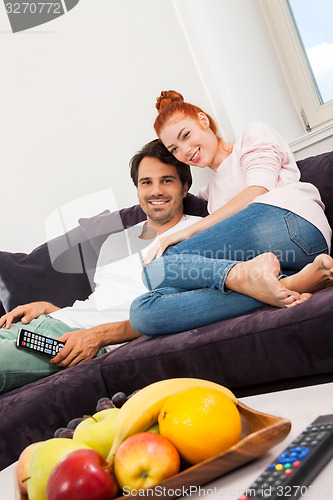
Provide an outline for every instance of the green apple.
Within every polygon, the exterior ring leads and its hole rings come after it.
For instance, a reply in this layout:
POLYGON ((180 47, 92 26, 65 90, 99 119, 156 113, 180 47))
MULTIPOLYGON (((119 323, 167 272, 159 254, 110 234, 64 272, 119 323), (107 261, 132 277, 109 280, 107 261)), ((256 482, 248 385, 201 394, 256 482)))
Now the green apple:
POLYGON ((159 425, 157 421, 156 423, 149 427, 146 431, 147 432, 153 432, 159 434, 159 425))
POLYGON ((28 480, 30 473, 30 465, 32 457, 35 451, 40 445, 43 441, 42 441, 32 443, 25 448, 21 453, 18 460, 17 468, 17 472, 16 472, 20 490, 22 494, 27 494, 28 480))
POLYGON ((46 487, 49 476, 56 465, 66 456, 73 451, 79 449, 89 449, 89 447, 83 443, 66 438, 51 438, 41 443, 36 449, 32 456, 29 470, 30 476, 28 483, 28 494, 29 500, 47 500, 46 493, 46 487))
POLYGON ((73 435, 73 440, 82 442, 101 454, 105 459, 107 458, 113 443, 114 437, 114 424, 120 408, 107 408, 96 413, 91 417, 84 419, 76 428, 73 435))

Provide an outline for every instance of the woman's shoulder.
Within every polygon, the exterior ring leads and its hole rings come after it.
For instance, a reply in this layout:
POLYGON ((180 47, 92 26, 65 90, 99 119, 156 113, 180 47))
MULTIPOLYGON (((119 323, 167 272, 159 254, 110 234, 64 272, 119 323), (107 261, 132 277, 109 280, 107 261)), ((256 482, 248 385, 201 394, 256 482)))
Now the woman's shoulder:
POLYGON ((272 144, 276 144, 285 145, 285 141, 275 129, 268 124, 260 121, 253 121, 248 123, 243 127, 239 138, 236 142, 243 146, 249 145, 272 144))

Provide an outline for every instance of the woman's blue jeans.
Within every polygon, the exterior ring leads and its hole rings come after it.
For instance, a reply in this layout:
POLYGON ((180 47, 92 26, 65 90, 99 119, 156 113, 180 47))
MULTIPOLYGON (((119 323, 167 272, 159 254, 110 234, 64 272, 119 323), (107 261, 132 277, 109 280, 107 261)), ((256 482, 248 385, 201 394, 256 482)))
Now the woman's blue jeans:
POLYGON ((260 203, 253 203, 241 211, 188 239, 168 249, 160 259, 156 259, 143 270, 143 280, 149 292, 136 299, 132 304, 130 312, 130 321, 133 328, 140 333, 153 336, 181 332, 226 319, 247 312, 263 305, 262 302, 245 295, 225 290, 224 284, 229 271, 238 261, 245 261, 265 252, 272 252, 278 257, 281 267, 281 272, 286 275, 294 274, 314 259, 316 255, 328 252, 327 244, 321 232, 309 222, 293 213, 277 207, 260 203))

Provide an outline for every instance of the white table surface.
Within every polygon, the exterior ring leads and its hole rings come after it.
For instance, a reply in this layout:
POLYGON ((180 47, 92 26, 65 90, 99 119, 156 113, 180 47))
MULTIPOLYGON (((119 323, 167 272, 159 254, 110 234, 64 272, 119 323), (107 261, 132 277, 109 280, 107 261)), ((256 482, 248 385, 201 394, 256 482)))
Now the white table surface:
MULTIPOLYGON (((262 412, 291 419, 292 428, 286 439, 273 448, 267 453, 258 459, 236 470, 225 475, 213 482, 201 487, 201 491, 193 489, 190 493, 191 500, 196 500, 208 497, 218 499, 238 499, 256 478, 297 435, 319 415, 333 414, 333 383, 318 385, 242 398, 239 399, 249 407, 262 412)), ((333 499, 333 460, 331 460, 310 485, 305 490, 302 498, 309 500, 328 500, 333 499)), ((13 473, 16 464, 13 464, 0 472, 0 500, 15 500, 15 493, 13 473)))

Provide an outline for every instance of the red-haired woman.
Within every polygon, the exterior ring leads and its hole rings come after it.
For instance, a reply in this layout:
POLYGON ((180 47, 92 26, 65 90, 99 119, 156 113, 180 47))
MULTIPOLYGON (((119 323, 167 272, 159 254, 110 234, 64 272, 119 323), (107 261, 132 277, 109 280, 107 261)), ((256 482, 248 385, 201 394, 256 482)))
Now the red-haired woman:
POLYGON ((272 127, 260 122, 248 123, 234 144, 224 142, 218 135, 215 121, 198 107, 184 101, 182 96, 174 91, 163 91, 157 101, 156 106, 159 112, 154 125, 157 135, 169 151, 183 163, 201 168, 207 167, 214 171, 213 180, 198 194, 207 200, 209 215, 188 228, 161 239, 145 259, 144 280, 150 291, 132 304, 131 323, 135 330, 150 335, 173 333, 197 327, 243 313, 266 303, 279 307, 290 307, 306 300, 311 292, 333 283, 333 260, 328 254, 330 250, 331 232, 317 188, 312 184, 300 182, 300 173, 289 146, 272 127))

